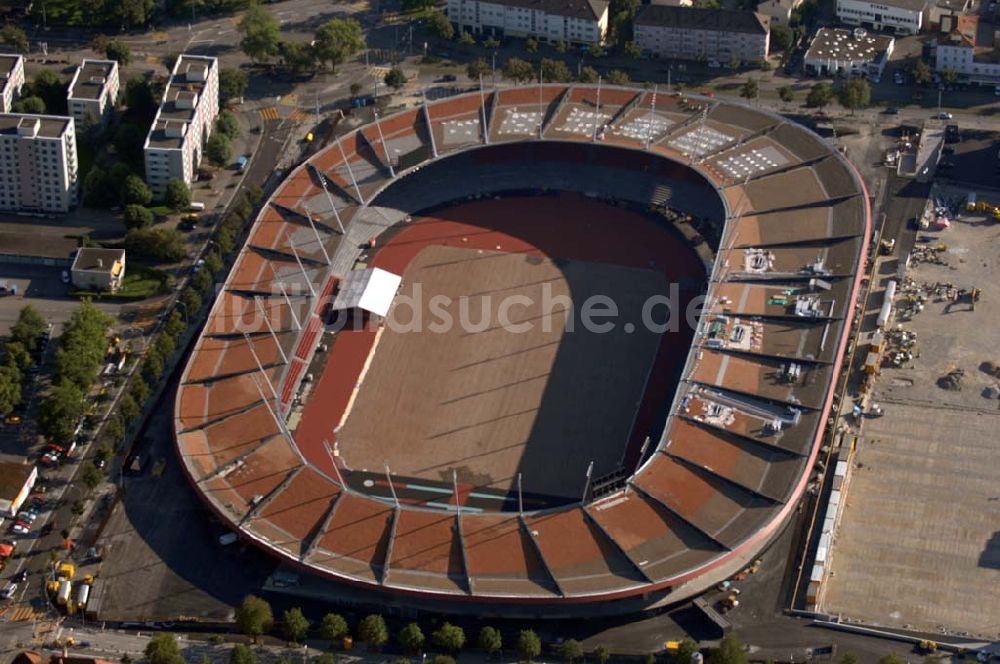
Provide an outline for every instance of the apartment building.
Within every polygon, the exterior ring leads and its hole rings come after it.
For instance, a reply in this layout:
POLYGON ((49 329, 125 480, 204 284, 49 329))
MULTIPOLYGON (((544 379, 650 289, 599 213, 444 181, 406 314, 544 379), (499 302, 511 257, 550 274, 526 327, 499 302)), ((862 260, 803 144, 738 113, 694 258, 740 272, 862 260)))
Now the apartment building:
POLYGON ((867 0, 837 0, 836 10, 838 19, 846 24, 865 27, 875 30, 889 30, 899 35, 916 35, 924 28, 928 0, 882 0, 878 3, 867 0))
POLYGON ((118 62, 111 60, 98 60, 84 59, 76 71, 68 89, 68 105, 70 114, 80 128, 92 125, 104 126, 111 117, 119 89, 119 69, 118 62))
POLYGON ((14 103, 19 99, 21 90, 25 82, 24 65, 24 59, 22 55, 16 54, 0 54, 0 74, 3 78, 2 83, 2 99, 0 99, 0 112, 5 113, 11 112, 14 103))
POLYGON ((1000 51, 996 37, 992 38, 993 46, 981 46, 977 41, 979 31, 978 16, 971 15, 958 17, 949 33, 940 36, 936 47, 935 58, 935 68, 937 72, 954 71, 961 79, 973 84, 993 86, 1000 91, 1000 51))
POLYGON ((889 36, 869 33, 860 27, 851 30, 841 29, 819 28, 805 55, 803 64, 805 72, 810 75, 827 76, 862 77, 875 81, 880 80, 895 44, 895 40, 889 36))
POLYGON ((153 122, 144 147, 146 180, 156 198, 162 198, 169 180, 178 178, 190 186, 202 157, 205 144, 214 128, 214 123, 219 111, 218 80, 218 62, 216 58, 183 54, 177 60, 163 95, 162 102, 153 122))
POLYGON ((793 11, 802 3, 802 0, 761 0, 757 6, 757 12, 766 16, 770 17, 772 26, 778 24, 789 25, 793 11))
POLYGON ((78 174, 76 138, 73 119, 66 117, 0 113, 0 210, 40 214, 65 213, 77 204, 78 193, 78 174))
POLYGON ((769 45, 770 21, 768 17, 753 11, 691 8, 648 5, 640 8, 636 16, 634 26, 635 41, 643 51, 658 57, 675 59, 728 61, 734 57, 744 62, 753 62, 765 60, 769 45))
POLYGON ((603 43, 607 37, 609 0, 448 0, 447 13, 457 32, 466 31, 476 35, 494 36, 498 38, 509 37, 534 38, 551 42, 563 41, 579 44, 603 43))

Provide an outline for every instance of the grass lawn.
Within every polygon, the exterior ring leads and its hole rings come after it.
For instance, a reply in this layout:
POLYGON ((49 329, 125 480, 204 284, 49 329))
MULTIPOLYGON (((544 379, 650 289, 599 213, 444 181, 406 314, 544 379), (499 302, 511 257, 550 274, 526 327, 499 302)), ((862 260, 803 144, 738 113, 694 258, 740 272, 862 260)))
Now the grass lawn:
POLYGON ((73 290, 71 294, 78 297, 91 297, 98 300, 102 299, 123 300, 141 300, 167 292, 167 273, 145 265, 134 263, 128 263, 122 285, 118 291, 114 293, 83 290, 73 290))
POLYGON ((168 216, 175 213, 175 210, 165 205, 156 205, 149 208, 154 215, 159 216, 168 216))

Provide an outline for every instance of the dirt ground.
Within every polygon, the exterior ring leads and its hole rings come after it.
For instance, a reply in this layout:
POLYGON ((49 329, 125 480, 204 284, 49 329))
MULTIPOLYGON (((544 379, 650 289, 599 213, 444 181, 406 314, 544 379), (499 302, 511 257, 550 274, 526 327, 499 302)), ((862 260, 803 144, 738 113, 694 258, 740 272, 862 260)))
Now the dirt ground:
POLYGON ((613 470, 621 457, 661 336, 639 324, 644 300, 667 287, 664 275, 656 270, 435 245, 421 251, 404 273, 404 283, 347 419, 337 436, 342 456, 351 468, 379 470, 387 459, 394 474, 450 482, 453 469, 462 484, 506 490, 515 485, 518 472, 523 473, 523 491, 566 498, 581 493, 588 464, 593 460, 595 476, 613 470), (588 331, 580 321, 580 306, 593 295, 607 295, 618 305, 618 315, 608 333, 588 331), (564 295, 577 307, 573 331, 563 332, 568 312, 564 295), (415 333, 399 328, 413 321, 413 310, 421 312, 423 332, 415 333), (452 301, 439 309, 430 302, 431 295, 448 295, 452 301), (407 303, 420 290, 423 294, 423 305, 415 309, 407 303), (438 325, 447 315, 455 324, 438 325), (512 326, 502 325, 504 310, 512 326))

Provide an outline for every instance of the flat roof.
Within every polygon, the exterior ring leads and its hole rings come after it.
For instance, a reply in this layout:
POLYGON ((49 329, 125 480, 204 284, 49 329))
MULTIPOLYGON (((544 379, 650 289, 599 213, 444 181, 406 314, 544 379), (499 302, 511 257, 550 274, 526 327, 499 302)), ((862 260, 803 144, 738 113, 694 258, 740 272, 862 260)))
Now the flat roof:
POLYGON ((10 77, 19 61, 23 60, 23 56, 19 54, 0 54, 0 76, 3 76, 5 79, 10 77))
POLYGON ((31 475, 35 469, 34 465, 28 463, 6 462, 0 462, 0 499, 11 501, 17 496, 29 480, 31 475))
POLYGON ((877 61, 887 52, 894 42, 892 37, 856 29, 840 29, 820 28, 815 35, 805 56, 805 60, 844 60, 868 62, 877 61))
POLYGON ((7 113, 9 114, 0 114, 0 134, 17 135, 19 127, 24 126, 25 123, 38 122, 38 130, 34 137, 39 138, 60 138, 70 126, 72 121, 69 117, 42 115, 7 113))
POLYGON ((713 31, 750 33, 763 35, 767 33, 770 18, 754 11, 700 8, 656 5, 648 5, 640 8, 635 19, 635 24, 651 26, 713 31))
POLYGON ((608 8, 610 3, 605 0, 491 0, 497 4, 514 7, 518 7, 543 12, 548 14, 580 19, 598 20, 608 8))
POLYGON ((878 0, 877 4, 881 4, 913 11, 922 12, 926 7, 928 3, 928 0, 878 0))
POLYGON ((117 62, 109 60, 95 60, 85 59, 78 69, 68 91, 68 99, 96 100, 100 98, 107 87, 109 78, 116 72, 117 62))
POLYGON ((178 58, 164 92, 161 103, 147 138, 146 147, 165 149, 180 149, 187 135, 180 137, 166 136, 166 130, 170 123, 189 124, 195 117, 197 104, 201 103, 202 95, 212 70, 217 67, 217 59, 213 57, 181 54, 178 58), (195 107, 189 108, 181 107, 178 103, 189 99, 195 107))
POLYGON ((72 270, 97 271, 101 271, 110 272, 114 262, 125 259, 125 249, 119 249, 97 248, 87 247, 79 250, 72 266, 72 270))

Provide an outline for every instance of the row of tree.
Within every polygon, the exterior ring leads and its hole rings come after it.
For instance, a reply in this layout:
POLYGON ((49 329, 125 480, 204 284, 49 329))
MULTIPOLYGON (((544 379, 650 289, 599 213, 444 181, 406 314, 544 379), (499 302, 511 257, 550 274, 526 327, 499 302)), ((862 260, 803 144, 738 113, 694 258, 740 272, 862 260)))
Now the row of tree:
MULTIPOLYGON (((591 66, 581 66, 575 77, 565 62, 557 59, 542 58, 538 66, 520 58, 512 57, 505 61, 498 72, 502 77, 521 84, 536 82, 541 78, 544 82, 570 82, 576 80, 583 83, 596 83, 599 78, 599 72, 591 66)), ((469 78, 474 81, 491 76, 493 72, 490 64, 482 57, 467 64, 466 72, 469 78)), ((622 70, 613 70, 602 77, 605 83, 620 85, 630 84, 630 77, 622 70)))
POLYGON ((27 305, 21 309, 18 317, 0 351, 0 414, 8 414, 22 403, 25 381, 40 349, 41 339, 47 328, 47 323, 43 316, 31 305, 27 305))
POLYGON ((311 41, 287 41, 282 39, 279 24, 271 12, 259 4, 253 3, 239 22, 238 28, 242 36, 239 47, 255 63, 267 63, 277 58, 292 72, 313 71, 325 65, 331 71, 363 48, 365 44, 361 25, 354 19, 333 19, 320 25, 311 41))

